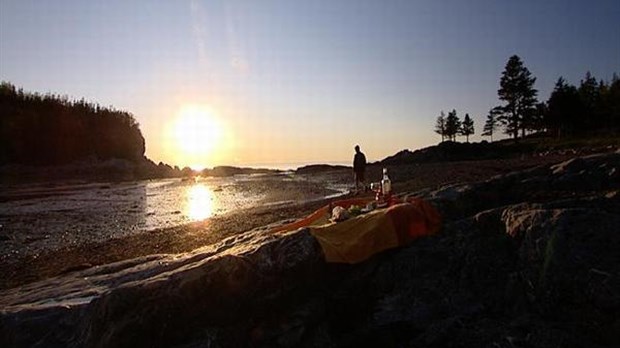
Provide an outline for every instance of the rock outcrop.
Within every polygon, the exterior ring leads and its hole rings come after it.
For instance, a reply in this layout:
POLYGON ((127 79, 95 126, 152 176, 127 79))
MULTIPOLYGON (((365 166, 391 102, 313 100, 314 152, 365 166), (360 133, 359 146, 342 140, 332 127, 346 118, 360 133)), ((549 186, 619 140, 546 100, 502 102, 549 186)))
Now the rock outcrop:
POLYGON ((369 346, 394 347, 608 347, 620 345, 620 233, 620 152, 573 159, 560 164, 499 176, 487 181, 415 193, 433 203, 443 214, 445 226, 440 234, 418 240, 406 247, 387 251, 355 266, 324 263, 321 248, 306 229, 275 235, 268 233, 268 228, 254 230, 187 254, 152 256, 89 269, 0 292, 0 346, 82 347, 165 346, 194 347, 346 347, 369 346))

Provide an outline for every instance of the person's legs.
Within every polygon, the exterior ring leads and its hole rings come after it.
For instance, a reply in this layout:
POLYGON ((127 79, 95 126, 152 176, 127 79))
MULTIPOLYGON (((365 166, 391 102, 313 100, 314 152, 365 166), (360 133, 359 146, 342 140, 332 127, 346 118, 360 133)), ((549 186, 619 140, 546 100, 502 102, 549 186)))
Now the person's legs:
POLYGON ((356 192, 359 192, 360 190, 360 185, 364 192, 366 191, 365 179, 364 172, 356 172, 354 173, 355 179, 355 188, 356 192))
POLYGON ((362 171, 359 176, 361 187, 362 185, 363 192, 366 192, 365 177, 365 173, 366 172, 362 171))

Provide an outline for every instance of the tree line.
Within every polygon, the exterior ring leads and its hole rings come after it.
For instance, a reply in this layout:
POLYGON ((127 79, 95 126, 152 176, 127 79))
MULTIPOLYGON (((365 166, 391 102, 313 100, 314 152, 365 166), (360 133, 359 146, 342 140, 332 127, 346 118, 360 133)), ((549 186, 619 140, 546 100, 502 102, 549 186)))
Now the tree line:
POLYGON ((71 100, 67 97, 49 93, 44 95, 37 93, 26 92, 7 82, 1 82, 0 87, 0 164, 14 163, 19 164, 50 165, 65 164, 78 160, 90 159, 103 160, 114 158, 125 159, 134 161, 143 157, 145 150, 145 142, 137 122, 131 113, 80 100, 71 100))
MULTIPOLYGON (((481 136, 490 136, 491 140, 498 129, 503 128, 504 133, 516 139, 531 133, 542 132, 554 137, 579 136, 604 132, 611 133, 620 129, 620 78, 614 73, 610 82, 598 80, 588 71, 578 87, 567 83, 563 77, 559 78, 548 100, 540 103, 537 98, 538 92, 534 87, 535 78, 517 55, 510 57, 501 76, 498 97, 502 104, 494 107, 488 112, 481 136)), ((435 132, 442 136, 442 140, 456 140, 456 135, 468 136, 474 134, 473 122, 467 113, 462 123, 454 110, 445 116, 443 110, 436 119, 435 132)))
POLYGON ((466 112, 465 116, 462 122, 454 109, 446 115, 442 110, 440 116, 436 119, 435 132, 442 136, 442 142, 446 140, 455 141, 457 135, 466 136, 466 141, 469 142, 469 136, 474 134, 474 122, 466 112))

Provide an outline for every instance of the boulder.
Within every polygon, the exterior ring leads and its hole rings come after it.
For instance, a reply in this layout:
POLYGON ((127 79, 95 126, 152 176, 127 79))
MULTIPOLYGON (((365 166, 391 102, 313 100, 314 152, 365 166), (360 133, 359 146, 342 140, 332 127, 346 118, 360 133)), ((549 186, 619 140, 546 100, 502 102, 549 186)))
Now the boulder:
MULTIPOLYGON (((571 323, 579 331, 588 332, 593 337, 613 339, 620 310, 620 264, 620 235, 617 230, 620 225, 620 215, 616 212, 620 205, 620 201, 617 194, 596 201, 597 206, 592 207, 593 202, 582 204, 573 201, 562 206, 545 204, 531 206, 523 205, 507 208, 503 215, 507 233, 519 241, 517 268, 524 286, 527 284, 531 301, 540 315, 554 321, 571 323)), ((615 342, 620 343, 616 335, 615 342)))
POLYGON ((150 346, 178 342, 210 325, 231 329, 218 331, 217 339, 228 342, 243 341, 249 337, 237 335, 240 331, 249 332, 252 324, 243 314, 250 309, 267 312, 274 306, 284 306, 283 298, 295 289, 306 291, 315 285, 308 283, 321 268, 314 265, 323 263, 320 247, 306 229, 275 237, 264 230, 259 230, 232 237, 216 245, 180 255, 155 255, 93 268, 1 292, 0 335, 2 346, 31 346, 41 344, 45 346, 150 346), (260 303, 254 301, 261 297, 260 303))

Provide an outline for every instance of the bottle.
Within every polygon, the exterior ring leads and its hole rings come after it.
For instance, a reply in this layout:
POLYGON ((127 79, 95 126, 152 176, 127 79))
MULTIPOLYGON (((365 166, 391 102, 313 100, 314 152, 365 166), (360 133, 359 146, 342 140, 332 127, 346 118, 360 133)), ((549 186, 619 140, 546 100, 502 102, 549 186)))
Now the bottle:
POLYGON ((382 188, 382 193, 384 197, 384 199, 389 200, 389 198, 391 194, 391 181, 388 175, 387 168, 383 168, 383 178, 381 182, 382 188))

